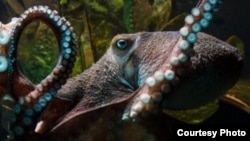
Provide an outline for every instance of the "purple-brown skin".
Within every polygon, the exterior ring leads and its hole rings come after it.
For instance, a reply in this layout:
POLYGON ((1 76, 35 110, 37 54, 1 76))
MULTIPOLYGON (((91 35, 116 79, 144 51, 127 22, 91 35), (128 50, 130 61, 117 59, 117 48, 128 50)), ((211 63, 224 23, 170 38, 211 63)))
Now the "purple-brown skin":
MULTIPOLYGON (((134 140, 138 141, 151 140, 164 141, 170 139, 171 125, 168 115, 163 114, 162 109, 166 108, 179 110, 193 108, 206 104, 218 98, 227 92, 237 81, 239 77, 243 63, 242 58, 236 48, 212 36, 202 33, 198 33, 198 40, 194 45, 195 55, 185 64, 180 67, 183 71, 179 77, 179 81, 171 84, 171 91, 165 95, 163 92, 163 98, 157 108, 157 112, 149 112, 145 113, 135 120, 122 120, 124 112, 128 108, 130 104, 145 87, 144 81, 163 66, 170 64, 169 59, 173 54, 174 48, 180 36, 178 32, 143 32, 134 34, 123 34, 115 36, 112 41, 111 46, 100 60, 90 68, 77 76, 70 79, 67 82, 59 91, 56 98, 52 101, 42 114, 41 120, 38 124, 40 133, 47 132, 41 136, 34 136, 34 138, 44 140, 87 140, 95 141, 104 140, 114 140, 129 141, 134 140), (129 41, 129 45, 126 49, 121 50, 116 47, 116 42, 120 39, 124 39, 129 41)), ((29 134, 27 139, 33 139, 29 134)))
MULTIPOLYGON (((208 103, 220 97, 238 81, 242 64, 242 58, 235 48, 209 35, 200 33, 198 35, 198 41, 187 50, 181 51, 178 46, 181 41, 186 40, 185 36, 181 28, 180 32, 184 36, 179 36, 179 32, 144 32, 133 34, 125 34, 114 36, 111 46, 103 57, 89 69, 77 76, 68 80, 68 82, 59 90, 58 94, 46 108, 38 120, 29 131, 25 127, 25 135, 21 137, 16 137, 16 140, 99 140, 119 140, 123 141, 132 140, 140 141, 151 140, 158 140, 160 141, 171 140, 172 120, 162 110, 167 109, 181 110, 185 109, 194 108, 208 103), (158 80, 160 75, 154 75, 158 72, 167 72, 171 70, 178 76, 171 80, 166 79, 158 80), (173 58, 179 57, 183 54, 188 56, 188 60, 177 66, 173 65, 175 62, 173 58), (117 41, 128 41, 123 49, 117 48, 117 41), (194 48, 195 56, 189 58, 192 53, 192 47, 194 48), (152 83, 152 79, 157 79, 157 83, 152 83)), ((31 97, 36 101, 38 96, 32 93, 30 97, 25 97, 26 103, 30 103, 31 97)), ((14 90, 18 90, 20 80, 14 78, 14 90)), ((43 13, 48 14, 47 8, 40 7, 31 9, 38 13, 37 9, 42 8, 43 13)), ((202 0, 198 2, 198 7, 202 8, 206 0, 202 0)), ((61 76, 62 68, 58 68, 53 72, 61 76)), ((184 27, 192 31, 190 24, 186 21, 184 27)), ((203 16, 195 16, 195 22, 199 22, 203 16)), ((18 39, 19 33, 13 35, 18 39)), ((33 20, 31 16, 27 20, 33 20)), ((45 21, 49 22, 45 17, 45 21)))
MULTIPOLYGON (((18 22, 18 18, 13 18, 10 23, 4 24, 0 22, 0 33, 1 31, 0 38, 2 38, 0 41, 0 56, 7 57, 9 46, 9 41, 10 35, 11 37, 11 32, 17 23, 18 22), (6 35, 2 34, 2 32, 6 32, 8 34, 6 35), (4 40, 7 40, 5 44, 1 42, 4 40), (8 39, 4 39, 4 38, 8 38, 8 39)), ((19 91, 19 96, 22 96, 34 89, 34 85, 24 77, 23 76, 20 72, 21 71, 16 71, 16 74, 14 80, 15 80, 16 90, 19 91), (21 93, 20 90, 20 89, 22 89, 21 93)), ((7 69, 4 71, 0 72, 0 97, 1 97, 5 94, 7 90, 8 74, 8 69, 7 69)))

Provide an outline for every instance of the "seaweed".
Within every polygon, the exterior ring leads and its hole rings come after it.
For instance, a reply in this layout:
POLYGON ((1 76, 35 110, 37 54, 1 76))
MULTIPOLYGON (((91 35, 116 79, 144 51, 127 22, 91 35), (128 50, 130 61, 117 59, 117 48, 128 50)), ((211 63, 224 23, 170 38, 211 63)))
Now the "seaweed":
POLYGON ((134 31, 134 25, 133 14, 133 10, 134 0, 124 0, 123 11, 123 21, 126 27, 128 33, 133 33, 134 31))

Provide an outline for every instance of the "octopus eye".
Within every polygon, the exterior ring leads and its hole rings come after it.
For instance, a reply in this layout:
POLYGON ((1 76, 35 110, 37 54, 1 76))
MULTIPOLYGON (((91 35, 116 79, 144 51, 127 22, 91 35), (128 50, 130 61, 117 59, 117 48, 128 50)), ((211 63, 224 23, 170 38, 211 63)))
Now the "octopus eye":
POLYGON ((123 39, 121 39, 116 42, 116 47, 119 49, 123 50, 127 48, 128 46, 128 41, 123 39))

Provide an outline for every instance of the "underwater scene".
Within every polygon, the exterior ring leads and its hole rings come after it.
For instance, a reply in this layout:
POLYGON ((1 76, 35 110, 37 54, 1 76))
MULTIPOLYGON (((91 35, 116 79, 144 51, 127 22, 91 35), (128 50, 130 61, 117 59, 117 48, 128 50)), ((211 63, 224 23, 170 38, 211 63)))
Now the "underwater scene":
POLYGON ((250 139, 250 43, 248 32, 250 28, 250 21, 245 19, 250 11, 250 1, 242 0, 235 1, 231 0, 45 0, 0 0, 0 141, 118 141, 172 141, 189 137, 201 137, 201 139, 207 139, 236 136, 238 140, 250 139))

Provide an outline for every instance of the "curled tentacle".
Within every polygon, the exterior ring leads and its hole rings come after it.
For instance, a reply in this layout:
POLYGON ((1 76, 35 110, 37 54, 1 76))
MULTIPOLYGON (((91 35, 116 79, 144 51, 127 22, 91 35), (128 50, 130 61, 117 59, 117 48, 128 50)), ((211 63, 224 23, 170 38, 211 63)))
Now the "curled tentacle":
POLYGON ((124 113, 123 119, 134 118, 145 111, 152 111, 160 102, 164 96, 163 94, 166 94, 170 92, 172 87, 178 84, 180 80, 179 78, 185 74, 185 68, 188 64, 190 59, 195 53, 193 49, 194 44, 197 40, 197 33, 203 28, 208 27, 209 23, 212 19, 212 15, 213 9, 219 2, 218 0, 200 0, 195 8, 192 9, 191 14, 186 16, 184 25, 179 31, 181 36, 178 40, 170 56, 166 61, 171 63, 164 63, 160 69, 153 74, 153 76, 147 78, 138 95, 135 99, 129 111, 124 113))
POLYGON ((59 47, 59 52, 58 61, 55 67, 51 73, 37 85, 36 85, 35 89, 19 100, 19 103, 16 104, 13 109, 15 116, 13 119, 12 129, 14 136, 21 136, 24 134, 25 128, 29 128, 30 125, 32 125, 34 117, 41 113, 42 110, 53 97, 57 92, 58 89, 60 89, 61 85, 65 84, 66 80, 71 72, 74 64, 76 53, 76 40, 75 35, 71 26, 69 22, 64 18, 59 16, 58 12, 50 9, 45 6, 34 6, 25 11, 21 16, 19 22, 16 26, 12 31, 12 35, 10 40, 9 57, 9 68, 8 72, 9 76, 9 92, 14 96, 17 94, 13 94, 14 87, 13 84, 13 79, 17 66, 17 61, 16 59, 19 39, 23 31, 28 24, 35 20, 40 20, 47 24, 53 31, 56 35, 59 47))

